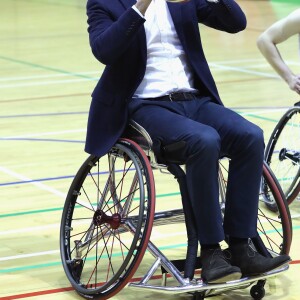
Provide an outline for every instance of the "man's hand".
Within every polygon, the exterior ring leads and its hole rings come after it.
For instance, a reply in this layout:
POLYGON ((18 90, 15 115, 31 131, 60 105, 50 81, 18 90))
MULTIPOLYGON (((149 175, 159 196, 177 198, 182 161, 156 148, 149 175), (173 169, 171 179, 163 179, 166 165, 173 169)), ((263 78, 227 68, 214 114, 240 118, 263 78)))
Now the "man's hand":
POLYGON ((138 10, 144 15, 152 0, 138 0, 135 5, 138 10))
POLYGON ((300 94, 300 74, 296 75, 292 74, 294 75, 291 75, 291 76, 287 82, 291 90, 295 91, 296 93, 300 94))

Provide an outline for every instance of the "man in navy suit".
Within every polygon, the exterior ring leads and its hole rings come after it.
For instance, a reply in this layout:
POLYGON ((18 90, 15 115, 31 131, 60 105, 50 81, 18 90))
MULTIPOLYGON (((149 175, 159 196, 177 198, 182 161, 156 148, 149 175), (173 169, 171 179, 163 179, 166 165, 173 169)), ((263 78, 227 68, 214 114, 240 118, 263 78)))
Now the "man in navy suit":
POLYGON ((127 123, 128 116, 136 121, 148 131, 155 145, 167 146, 179 142, 185 142, 177 158, 186 165, 186 174, 189 192, 195 216, 199 241, 201 246, 202 274, 203 280, 209 283, 225 282, 238 279, 243 275, 254 275, 268 271, 289 261, 289 256, 280 256, 274 259, 265 257, 252 250, 248 244, 248 239, 257 235, 257 224, 258 196, 263 163, 264 141, 262 130, 239 115, 223 106, 203 52, 198 23, 231 33, 236 33, 246 28, 246 17, 237 3, 233 0, 189 0, 184 2, 159 0, 88 0, 87 9, 90 43, 94 55, 106 67, 93 93, 89 116, 86 146, 86 152, 101 156, 107 153, 122 133, 127 123), (218 190, 218 160, 223 154, 231 158, 230 163, 224 223, 220 212, 218 190), (229 241, 230 260, 226 259, 219 245, 226 235, 229 241))

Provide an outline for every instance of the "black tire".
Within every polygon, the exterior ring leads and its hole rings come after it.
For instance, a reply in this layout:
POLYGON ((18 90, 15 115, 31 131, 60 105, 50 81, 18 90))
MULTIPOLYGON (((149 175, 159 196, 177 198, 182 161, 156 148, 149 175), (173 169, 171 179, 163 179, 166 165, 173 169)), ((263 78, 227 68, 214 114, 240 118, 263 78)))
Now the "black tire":
POLYGON ((262 300, 265 295, 265 291, 264 287, 262 287, 258 285, 254 285, 250 290, 250 295, 251 295, 253 299, 258 300, 262 300))
POLYGON ((92 155, 84 162, 74 179, 68 193, 62 215, 60 235, 60 246, 62 263, 67 277, 74 288, 81 296, 90 299, 106 299, 111 297, 121 290, 133 276, 141 261, 147 247, 151 232, 154 217, 155 191, 153 175, 149 161, 141 148, 135 142, 121 138, 106 156, 100 158, 92 155))
MULTIPOLYGON (((298 195, 300 191, 300 127, 300 106, 295 106, 291 108, 283 115, 273 131, 268 142, 265 152, 265 159, 267 163, 271 168, 278 180, 286 197, 288 204, 290 204, 298 195)), ((266 204, 272 211, 276 211, 277 207, 274 203, 266 201, 266 204)))

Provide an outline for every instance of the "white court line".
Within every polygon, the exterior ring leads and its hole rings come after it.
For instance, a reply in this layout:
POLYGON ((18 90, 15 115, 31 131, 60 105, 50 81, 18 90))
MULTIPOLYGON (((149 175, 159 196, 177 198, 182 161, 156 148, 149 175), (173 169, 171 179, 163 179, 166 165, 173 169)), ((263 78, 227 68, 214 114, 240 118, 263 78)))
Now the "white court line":
MULTIPOLYGON (((261 63, 265 63, 266 66, 270 66, 269 65, 264 58, 251 58, 247 59, 242 59, 234 60, 216 61, 215 61, 211 63, 221 64, 225 64, 223 65, 230 64, 238 64, 250 62, 251 63, 256 62, 261 63)), ((296 61, 288 60, 287 59, 287 63, 292 64, 300 64, 296 59, 296 61)))
POLYGON ((30 257, 34 257, 46 255, 56 254, 60 252, 59 250, 49 250, 51 251, 38 252, 26 254, 16 255, 14 256, 0 257, 0 261, 5 261, 18 259, 22 259, 30 257))
POLYGON ((259 111, 249 112, 240 112, 239 114, 244 116, 251 115, 249 116, 254 115, 261 115, 268 114, 274 112, 278 112, 287 111, 288 108, 272 108, 272 109, 261 111, 257 112, 259 111))
POLYGON ((300 214, 293 214, 292 216, 291 214, 291 219, 299 218, 300 216, 300 214))
POLYGON ((0 166, 0 171, 13 177, 19 179, 23 181, 28 181, 28 183, 37 187, 41 189, 42 190, 47 191, 53 194, 62 198, 66 198, 66 194, 59 191, 44 184, 40 182, 36 182, 32 181, 32 179, 25 176, 21 174, 15 172, 7 168, 3 167, 0 166))
POLYGON ((48 224, 50 225, 39 226, 23 228, 10 230, 2 231, 0 232, 0 236, 7 235, 15 234, 26 233, 36 231, 40 231, 49 229, 58 228, 60 227, 60 224, 48 224))
POLYGON ((300 64, 299 62, 295 61, 291 61, 287 60, 286 63, 288 64, 295 65, 299 66, 300 64))
POLYGON ((228 71, 228 70, 232 71, 236 71, 237 72, 249 74, 258 76, 270 78, 280 78, 278 75, 269 73, 253 71, 245 68, 237 67, 232 67, 219 64, 213 63, 209 63, 209 66, 215 67, 215 68, 224 70, 228 71))
POLYGON ((68 133, 73 133, 84 132, 87 130, 85 129, 76 129, 72 130, 59 131, 51 132, 46 132, 42 133, 28 134, 24 135, 14 136, 0 137, 3 139, 23 138, 28 138, 37 137, 53 135, 60 135, 68 133))

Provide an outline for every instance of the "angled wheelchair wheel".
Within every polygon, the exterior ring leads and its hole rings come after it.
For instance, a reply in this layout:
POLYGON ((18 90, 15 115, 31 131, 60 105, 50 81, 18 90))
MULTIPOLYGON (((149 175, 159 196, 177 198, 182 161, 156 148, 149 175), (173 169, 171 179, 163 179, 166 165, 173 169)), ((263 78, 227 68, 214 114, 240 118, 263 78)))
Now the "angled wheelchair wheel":
MULTIPOLYGON (((298 195, 300 191, 300 106, 295 106, 288 110, 282 117, 274 129, 271 135, 265 151, 265 160, 271 168, 278 180, 286 197, 288 204, 290 204, 298 195)), ((275 203, 266 201, 266 206, 275 212, 277 208, 275 203)))
POLYGON ((102 157, 90 156, 83 164, 76 175, 69 190, 65 203, 62 216, 60 234, 60 246, 62 263, 67 277, 74 288, 81 296, 90 299, 106 299, 111 297, 123 288, 133 276, 141 261, 147 247, 152 227, 154 215, 155 195, 154 179, 149 161, 141 148, 135 143, 129 140, 120 139, 107 155, 102 157))
MULTIPOLYGON (((257 227, 258 236, 254 243, 258 251, 267 256, 271 255, 275 256, 279 254, 287 254, 289 253, 292 240, 292 225, 289 208, 281 188, 276 178, 270 169, 268 165, 264 162, 262 178, 264 182, 264 192, 260 192, 259 199, 259 205, 257 227), (269 197, 269 200, 276 204, 277 210, 276 212, 270 211, 265 205, 265 197, 269 197)), ((222 209, 226 204, 225 199, 227 182, 228 164, 227 160, 222 159, 220 162, 219 180, 220 194, 220 203, 222 209)))

